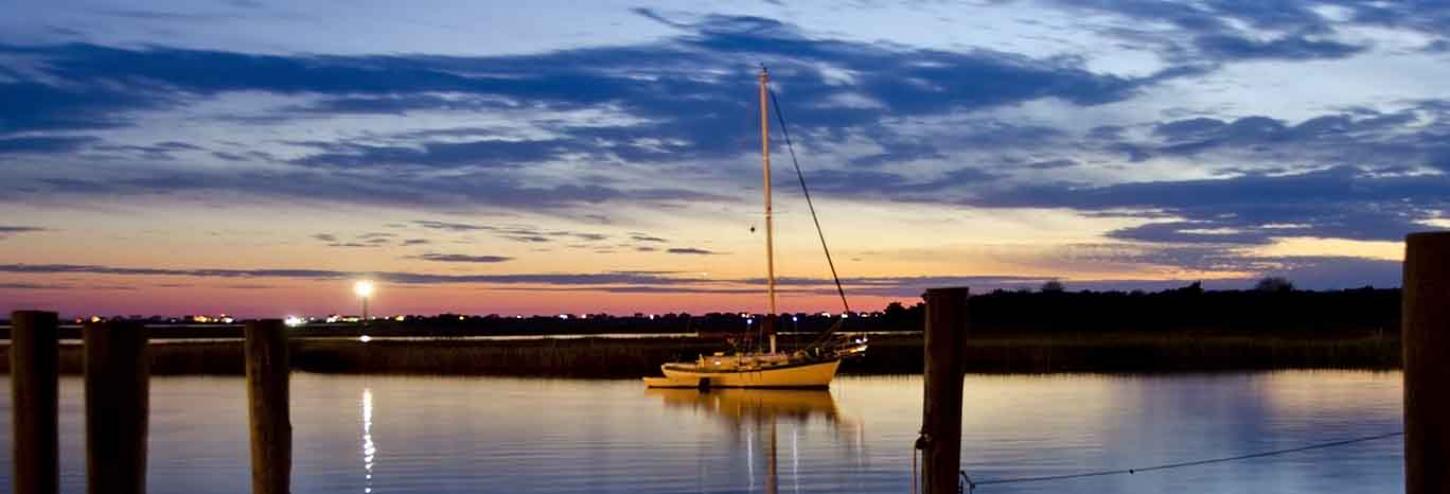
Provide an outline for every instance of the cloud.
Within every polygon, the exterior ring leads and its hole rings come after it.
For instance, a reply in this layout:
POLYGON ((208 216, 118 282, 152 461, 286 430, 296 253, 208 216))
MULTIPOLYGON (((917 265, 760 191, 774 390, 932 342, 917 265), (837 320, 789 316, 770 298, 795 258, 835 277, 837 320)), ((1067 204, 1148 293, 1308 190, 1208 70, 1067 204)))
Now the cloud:
MULTIPOLYGON (((163 107, 169 98, 146 91, 132 91, 105 84, 75 84, 55 85, 38 81, 8 81, 0 78, 0 108, 6 108, 0 115, 0 132, 55 130, 86 130, 110 128, 131 124, 129 115, 137 111, 163 107)), ((0 46, 0 56, 11 50, 0 46)))
MULTIPOLYGON (((1323 15, 1309 2, 1245 2, 1225 1, 1203 2, 1164 2, 1149 0, 1106 2, 1091 0, 1057 0, 1058 4, 1080 9, 1115 14, 1122 19, 1108 27, 1099 29, 1102 34, 1153 48, 1172 61, 1189 64, 1212 64, 1258 59, 1302 60, 1343 58, 1364 52, 1369 46, 1341 39, 1338 25, 1323 15), (1162 29, 1163 22, 1172 28, 1162 29)), ((1344 2, 1339 6, 1356 10, 1368 5, 1355 2, 1344 2)))
POLYGON ((1294 59, 1340 58, 1364 51, 1366 47, 1328 40, 1314 40, 1299 36, 1291 36, 1265 41, 1261 41, 1239 36, 1221 35, 1205 35, 1194 41, 1201 53, 1221 59, 1294 59))
POLYGON ((42 232, 49 231, 49 229, 41 227, 29 226, 5 225, 0 225, 0 240, 4 240, 12 236, 20 234, 42 232))
POLYGON ((0 282, 0 289, 17 290, 64 290, 73 289, 74 285, 64 284, 46 284, 36 283, 14 282, 0 282))
POLYGON ((669 241, 664 238, 643 233, 632 232, 630 234, 630 239, 637 242, 660 243, 666 243, 669 241))
POLYGON ((67 153, 75 151, 87 145, 99 141, 97 137, 83 136, 58 136, 54 137, 22 137, 0 138, 0 156, 19 154, 40 154, 67 153))
POLYGON ((437 221, 433 220, 417 220, 412 223, 423 227, 431 229, 459 232, 470 231, 490 231, 495 229, 489 226, 477 225, 462 223, 437 221))
POLYGON ((499 263, 509 261, 513 259, 512 257, 489 255, 438 254, 434 253, 428 253, 415 257, 419 259, 434 262, 463 263, 499 263))
POLYGON ((1450 178, 1444 175, 1414 176, 1377 176, 1346 167, 1287 175, 1251 174, 1215 179, 1127 183, 1095 187, 1079 187, 1066 184, 1034 185, 984 194, 967 202, 984 207, 1026 207, 1067 208, 1085 211, 1132 210, 1155 211, 1186 220, 1181 222, 1129 228, 1109 234, 1123 238, 1157 241, 1201 241, 1215 237, 1228 243, 1263 243, 1267 237, 1285 236, 1285 225, 1293 226, 1288 233, 1362 240, 1400 240, 1407 232, 1423 229, 1421 222, 1436 217, 1450 206, 1450 178), (1220 230, 1223 235, 1216 237, 1204 230, 1220 230))
POLYGON ((246 269, 200 268, 195 269, 130 267, 78 264, 0 264, 0 273, 31 274, 87 274, 137 276, 171 276, 230 279, 274 278, 308 280, 345 280, 365 275, 384 282, 407 284, 537 284, 572 285, 629 284, 683 285, 701 282, 696 279, 672 277, 669 273, 629 271, 581 274, 555 273, 530 273, 471 275, 458 275, 400 272, 359 272, 318 269, 246 269))
POLYGON ((719 254, 716 252, 699 248, 669 248, 664 251, 670 254, 691 255, 714 255, 719 254))
POLYGON ((351 144, 328 144, 329 152, 311 155, 292 161, 297 164, 307 166, 349 168, 387 166, 452 167, 467 165, 496 166, 512 166, 558 158, 571 151, 563 141, 537 141, 479 140, 467 142, 425 142, 415 146, 375 146, 351 144))

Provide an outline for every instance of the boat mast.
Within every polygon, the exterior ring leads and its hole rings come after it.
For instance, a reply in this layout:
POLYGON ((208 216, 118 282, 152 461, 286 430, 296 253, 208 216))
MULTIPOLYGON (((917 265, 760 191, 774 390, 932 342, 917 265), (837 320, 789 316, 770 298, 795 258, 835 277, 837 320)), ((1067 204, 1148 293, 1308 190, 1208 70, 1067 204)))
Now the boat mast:
POLYGON ((761 150, 763 166, 764 215, 765 221, 767 272, 768 312, 763 321, 763 329, 768 333, 770 353, 776 353, 776 335, 774 329, 774 319, 777 312, 776 299, 776 282, 774 273, 773 250, 773 222, 769 136, 768 86, 769 76, 766 69, 762 64, 759 76, 761 150))

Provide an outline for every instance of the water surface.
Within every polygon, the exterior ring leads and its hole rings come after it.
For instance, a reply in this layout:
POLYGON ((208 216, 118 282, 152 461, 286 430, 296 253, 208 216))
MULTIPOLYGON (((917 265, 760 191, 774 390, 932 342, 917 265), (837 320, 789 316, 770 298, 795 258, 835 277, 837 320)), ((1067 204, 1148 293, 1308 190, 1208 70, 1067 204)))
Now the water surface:
MULTIPOLYGON (((589 493, 769 492, 908 492, 912 444, 920 424, 921 377, 842 377, 829 392, 745 392, 647 391, 635 380, 609 381, 294 374, 293 379, 294 493, 589 493)), ((1263 451, 1401 430, 1400 373, 1283 371, 1234 374, 1149 376, 1061 375, 1030 376, 972 375, 966 379, 963 461, 973 478, 987 480, 1123 468, 1263 451)), ((1086 493, 1399 492, 1402 484, 1402 442, 1392 439, 1263 459, 1141 474, 1065 481, 982 486, 977 493, 1086 493)), ((157 377, 152 379, 150 493, 245 493, 249 481, 244 387, 239 377, 157 377)), ((63 380, 61 409, 63 492, 82 493, 84 488, 81 380, 63 380)), ((0 481, 8 487, 11 476, 8 378, 0 387, 0 481)))

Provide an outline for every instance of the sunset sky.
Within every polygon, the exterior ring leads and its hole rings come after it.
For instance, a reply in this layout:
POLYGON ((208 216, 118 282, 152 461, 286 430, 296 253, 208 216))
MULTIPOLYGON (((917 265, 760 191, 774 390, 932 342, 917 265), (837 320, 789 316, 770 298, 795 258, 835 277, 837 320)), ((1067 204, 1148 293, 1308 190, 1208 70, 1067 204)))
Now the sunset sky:
MULTIPOLYGON (((840 272, 857 309, 878 309, 890 300, 914 301, 925 287, 1018 288, 1060 278, 1070 289, 1159 289, 1202 279, 1209 288, 1246 288, 1261 276, 1286 276, 1307 289, 1398 285, 1404 233, 1450 226, 1450 6, 1434 2, 1153 1, 763 2, 316 2, 230 1, 70 2, 13 0, 0 6, 0 310, 49 307, 68 315, 228 313, 252 316, 356 311, 349 284, 362 276, 379 281, 375 313, 614 313, 764 309, 756 69, 769 65, 840 272)), ((776 146, 777 246, 783 310, 840 310, 785 148, 776 146)))

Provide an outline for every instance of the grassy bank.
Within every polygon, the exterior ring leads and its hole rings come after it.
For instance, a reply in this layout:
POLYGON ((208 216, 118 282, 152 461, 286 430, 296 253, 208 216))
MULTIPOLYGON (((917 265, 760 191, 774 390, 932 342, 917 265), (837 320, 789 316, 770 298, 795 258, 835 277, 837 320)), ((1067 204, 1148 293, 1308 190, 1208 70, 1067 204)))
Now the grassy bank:
MULTIPOLYGON (((1399 367, 1400 349, 1397 335, 1382 335, 1376 332, 1343 333, 1330 337, 1269 337, 1232 333, 1185 333, 1163 334, 1133 332, 1080 334, 1066 333, 1023 336, 973 336, 967 350, 968 370, 975 372, 1047 373, 1052 372, 1165 372, 1303 368, 1394 369, 1399 367)), ((655 374, 660 364, 722 349, 720 342, 695 338, 659 338, 637 339, 582 338, 502 341, 457 340, 383 341, 364 343, 351 339, 299 339, 292 342, 292 362, 296 370, 330 373, 384 373, 629 378, 655 374)), ((241 341, 215 342, 168 342, 151 345, 152 374, 242 374, 241 341)), ((916 335, 876 336, 866 357, 846 362, 842 372, 856 374, 892 374, 920 372, 922 363, 921 339, 916 335)), ((62 372, 81 373, 81 348, 77 345, 63 345, 61 360, 62 372)), ((8 346, 0 345, 0 368, 8 367, 8 346)))

